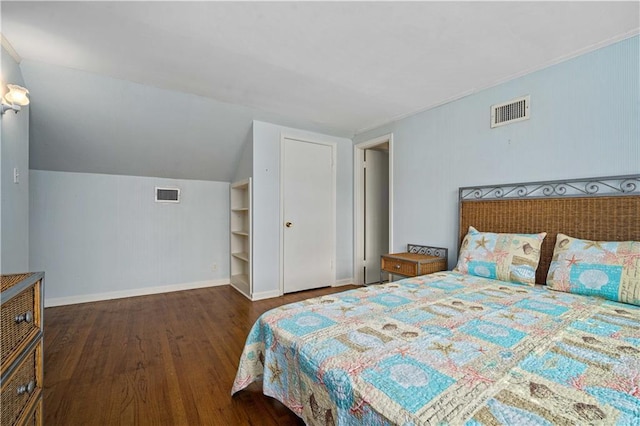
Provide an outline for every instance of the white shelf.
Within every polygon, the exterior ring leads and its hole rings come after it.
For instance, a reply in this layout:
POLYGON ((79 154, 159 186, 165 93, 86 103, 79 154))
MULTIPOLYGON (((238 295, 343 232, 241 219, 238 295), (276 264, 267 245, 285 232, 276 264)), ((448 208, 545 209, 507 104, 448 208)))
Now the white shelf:
POLYGON ((236 275, 231 275, 231 285, 248 298, 251 299, 251 291, 250 280, 249 275, 245 274, 240 274, 236 275))
POLYGON ((230 187, 230 237, 230 265, 231 285, 251 300, 252 294, 252 266, 251 262, 252 242, 252 219, 251 208, 252 204, 251 195, 251 178, 243 181, 232 183, 230 187))
POLYGON ((248 253, 240 252, 236 252, 238 253, 232 253, 232 256, 241 260, 246 261, 244 262, 249 262, 249 257, 248 253))
POLYGON ((231 277, 233 283, 236 284, 240 285, 244 285, 248 287, 249 283, 249 276, 246 274, 239 274, 231 277))

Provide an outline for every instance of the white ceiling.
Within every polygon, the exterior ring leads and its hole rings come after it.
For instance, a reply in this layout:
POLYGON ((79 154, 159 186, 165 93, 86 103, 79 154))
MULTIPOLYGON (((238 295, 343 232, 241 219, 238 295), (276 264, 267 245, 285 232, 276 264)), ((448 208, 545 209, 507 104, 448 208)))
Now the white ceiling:
POLYGON ((153 86, 186 92, 316 123, 350 135, 457 98, 636 33, 640 25, 640 2, 208 2, 2 2, 2 31, 22 58, 87 71, 153 86))
POLYGON ((20 69, 31 93, 30 120, 30 168, 36 169, 223 181, 232 181, 243 149, 250 137, 252 119, 349 138, 358 133, 475 92, 639 33, 640 23, 640 2, 165 2, 82 2, 0 1, 1 31, 22 59, 20 69))

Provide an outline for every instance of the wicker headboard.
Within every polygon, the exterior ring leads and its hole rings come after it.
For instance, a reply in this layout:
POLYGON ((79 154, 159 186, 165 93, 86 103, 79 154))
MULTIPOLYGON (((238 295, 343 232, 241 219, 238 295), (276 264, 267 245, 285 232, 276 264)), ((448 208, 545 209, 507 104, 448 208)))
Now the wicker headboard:
POLYGON ((485 186, 459 188, 459 246, 466 234, 470 225, 483 232, 509 233, 532 233, 547 232, 541 251, 541 257, 536 276, 536 283, 544 284, 553 253, 557 233, 563 233, 578 238, 602 241, 640 241, 640 175, 614 177, 485 186))

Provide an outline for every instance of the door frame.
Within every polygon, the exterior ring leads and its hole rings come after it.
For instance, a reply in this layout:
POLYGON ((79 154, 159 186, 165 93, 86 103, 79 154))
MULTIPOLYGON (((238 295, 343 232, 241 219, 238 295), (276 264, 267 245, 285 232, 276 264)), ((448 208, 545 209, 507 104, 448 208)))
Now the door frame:
POLYGON ((279 181, 280 206, 279 207, 279 237, 280 241, 279 260, 279 290, 280 296, 284 295, 284 223, 285 221, 284 212, 284 147, 285 139, 301 142, 327 146, 331 148, 332 160, 332 179, 331 188, 332 192, 331 209, 331 257, 332 281, 331 286, 335 286, 336 276, 336 244, 337 238, 336 234, 337 226, 336 220, 337 186, 337 143, 333 142, 304 137, 304 138, 294 136, 283 133, 280 136, 279 181))
POLYGON ((359 285, 364 285, 364 276, 362 268, 364 253, 363 241, 364 235, 360 230, 363 226, 363 214, 364 210, 363 199, 363 180, 360 171, 363 166, 365 149, 371 148, 388 142, 389 146, 389 252, 391 252, 393 247, 393 185, 393 145, 393 132, 364 142, 359 143, 354 145, 354 252, 354 284, 359 285))

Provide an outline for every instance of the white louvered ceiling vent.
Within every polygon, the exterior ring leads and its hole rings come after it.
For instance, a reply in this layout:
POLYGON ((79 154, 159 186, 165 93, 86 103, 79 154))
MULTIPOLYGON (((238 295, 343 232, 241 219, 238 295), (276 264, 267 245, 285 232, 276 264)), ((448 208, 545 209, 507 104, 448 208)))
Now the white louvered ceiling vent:
POLYGON ((505 125, 520 121, 526 120, 530 118, 530 96, 528 95, 504 103, 493 105, 491 108, 491 128, 505 125))
POLYGON ((163 203, 180 203, 180 188, 175 188, 155 187, 155 201, 163 203))

